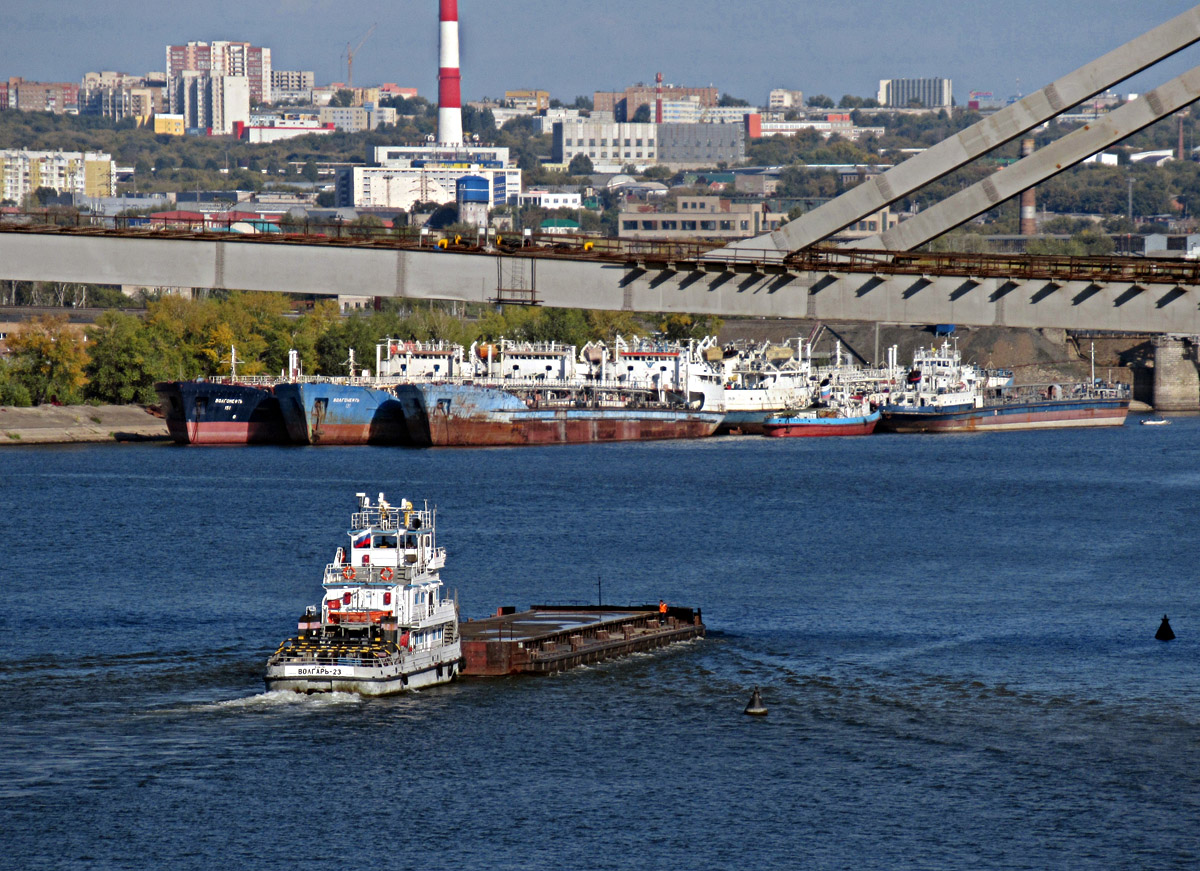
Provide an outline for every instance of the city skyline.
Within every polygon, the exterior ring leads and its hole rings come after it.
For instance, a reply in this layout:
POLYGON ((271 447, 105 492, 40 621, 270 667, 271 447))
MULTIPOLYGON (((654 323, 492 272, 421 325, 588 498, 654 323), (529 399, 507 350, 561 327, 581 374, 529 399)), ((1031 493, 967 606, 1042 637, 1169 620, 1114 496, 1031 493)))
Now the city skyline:
MULTIPOLYGON (((683 85, 707 85, 760 104, 771 88, 800 89, 807 94, 874 96, 880 78, 944 76, 953 80, 955 99, 963 105, 970 90, 992 91, 997 99, 1032 91, 1192 6, 1177 0, 1145 0, 1140 4, 1060 0, 1051 6, 1034 0, 996 0, 986 5, 929 0, 918 8, 858 0, 845 0, 836 8, 811 0, 795 3, 749 0, 736 8, 706 0, 658 0, 647 23, 646 4, 612 0, 601 17, 587 17, 582 3, 563 2, 564 12, 551 19, 537 16, 546 6, 521 0, 503 6, 460 0, 464 98, 474 100, 522 87, 542 87, 564 102, 597 90, 622 89, 662 71, 667 81, 683 85)), ((436 100, 437 6, 434 0, 334 2, 327 0, 282 0, 257 6, 221 2, 172 8, 169 20, 161 18, 161 4, 140 0, 54 3, 10 0, 0 41, 0 81, 14 75, 41 81, 77 81, 85 72, 112 69, 136 74, 163 69, 166 44, 191 41, 242 40, 271 48, 276 69, 313 69, 318 83, 346 80, 346 45, 354 46, 376 25, 353 59, 356 84, 400 83, 436 100)), ((1194 47, 1118 87, 1122 92, 1147 90, 1200 62, 1200 48, 1194 47)))

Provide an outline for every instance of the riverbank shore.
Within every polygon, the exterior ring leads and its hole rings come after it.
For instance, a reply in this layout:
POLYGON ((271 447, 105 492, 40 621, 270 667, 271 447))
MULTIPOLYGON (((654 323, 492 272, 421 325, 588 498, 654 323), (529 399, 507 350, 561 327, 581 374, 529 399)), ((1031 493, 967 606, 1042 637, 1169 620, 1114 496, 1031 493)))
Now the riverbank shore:
POLYGON ((101 405, 56 406, 47 405, 30 408, 0 406, 0 445, 13 445, 168 440, 169 436, 165 421, 142 406, 101 405))

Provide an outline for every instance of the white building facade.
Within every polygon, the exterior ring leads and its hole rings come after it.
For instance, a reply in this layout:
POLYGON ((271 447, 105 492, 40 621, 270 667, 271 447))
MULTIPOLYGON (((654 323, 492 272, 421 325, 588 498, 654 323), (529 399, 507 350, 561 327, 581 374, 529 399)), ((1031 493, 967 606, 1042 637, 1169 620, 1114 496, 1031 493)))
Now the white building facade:
POLYGON ((651 123, 620 123, 580 118, 554 123, 553 162, 567 164, 579 154, 590 158, 595 172, 620 172, 624 166, 631 164, 643 168, 658 163, 658 125, 651 123))
POLYGON ((184 117, 184 126, 189 129, 209 130, 215 135, 228 135, 233 133, 237 123, 248 125, 250 118, 250 90, 248 78, 241 76, 229 76, 193 71, 184 71, 170 80, 170 101, 176 112, 184 117))
POLYGON ((339 173, 335 199, 339 206, 394 208, 410 211, 417 202, 446 204, 456 201, 458 181, 468 175, 487 180, 489 200, 492 206, 516 202, 521 193, 521 169, 510 165, 508 148, 480 146, 451 147, 430 145, 426 146, 382 146, 375 149, 375 166, 346 168, 339 173))

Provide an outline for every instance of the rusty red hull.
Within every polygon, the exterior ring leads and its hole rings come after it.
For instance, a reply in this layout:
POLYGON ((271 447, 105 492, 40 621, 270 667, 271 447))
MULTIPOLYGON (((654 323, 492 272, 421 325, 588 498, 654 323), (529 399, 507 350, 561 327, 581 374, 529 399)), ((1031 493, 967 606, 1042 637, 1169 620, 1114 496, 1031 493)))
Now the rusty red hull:
POLYGON ((491 387, 455 384, 407 385, 397 389, 412 444, 430 446, 507 446, 697 438, 711 436, 721 421, 723 414, 682 408, 635 406, 614 407, 580 406, 565 408, 539 408, 511 392, 491 387))
POLYGON ((277 398, 270 387, 215 381, 194 381, 190 382, 164 382, 155 385, 162 405, 169 434, 179 444, 213 445, 284 444, 290 441, 277 398))
POLYGON ((595 607, 563 607, 539 605, 519 613, 509 613, 482 620, 459 623, 464 664, 463 675, 484 677, 524 673, 549 674, 588 664, 617 658, 705 636, 705 628, 698 609, 671 607, 663 618, 655 606, 627 609, 595 607))

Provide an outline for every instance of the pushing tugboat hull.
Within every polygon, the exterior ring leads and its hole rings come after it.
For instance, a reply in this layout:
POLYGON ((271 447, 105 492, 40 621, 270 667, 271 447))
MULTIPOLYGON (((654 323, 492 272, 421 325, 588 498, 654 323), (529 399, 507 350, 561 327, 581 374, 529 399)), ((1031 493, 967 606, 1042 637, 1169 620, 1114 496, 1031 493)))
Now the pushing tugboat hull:
POLYGON ((445 683, 455 679, 461 671, 461 661, 429 663, 422 669, 414 663, 397 662, 389 666, 333 665, 301 665, 285 664, 268 667, 265 682, 267 691, 290 691, 307 694, 331 692, 353 693, 365 696, 385 696, 445 683))

